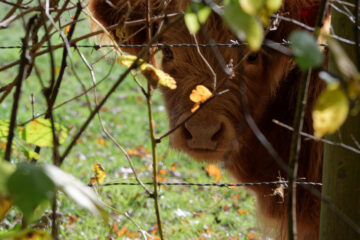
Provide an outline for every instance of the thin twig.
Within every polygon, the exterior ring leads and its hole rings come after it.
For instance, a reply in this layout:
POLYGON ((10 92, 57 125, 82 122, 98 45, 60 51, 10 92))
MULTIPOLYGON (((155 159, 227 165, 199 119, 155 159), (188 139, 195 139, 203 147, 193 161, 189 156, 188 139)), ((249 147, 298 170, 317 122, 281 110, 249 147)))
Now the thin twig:
MULTIPOLYGON (((51 107, 53 106, 55 102, 61 85, 67 64, 66 59, 69 53, 69 49, 64 48, 63 51, 63 55, 60 69, 58 77, 55 84, 51 86, 51 92, 52 90, 50 101, 51 107)), ((82 6, 80 1, 77 4, 77 8, 74 16, 74 20, 72 24, 66 37, 66 41, 69 42, 71 41, 76 26, 76 22, 79 17, 82 10, 82 6)))
MULTIPOLYGON (((46 119, 51 118, 53 106, 55 102, 64 76, 65 70, 67 66, 67 58, 69 53, 67 48, 63 48, 62 60, 58 76, 55 82, 55 67, 53 57, 53 51, 49 50, 51 62, 51 76, 50 87, 44 92, 45 96, 48 101, 48 110, 45 116, 46 119)), ((82 3, 78 2, 76 11, 74 17, 75 22, 71 26, 67 35, 66 41, 70 41, 75 30, 76 22, 80 15, 82 8, 81 4, 82 3)), ((38 145, 35 149, 35 153, 40 153, 41 148, 38 145)), ((49 30, 47 28, 46 23, 44 20, 45 33, 48 34, 49 30)), ((51 49, 50 37, 46 36, 48 43, 49 48, 51 49)), ((61 163, 57 157, 56 165, 61 163)))
POLYGON ((17 10, 22 8, 21 5, 21 4, 23 0, 17 0, 17 3, 13 5, 13 8, 9 10, 7 14, 5 16, 1 21, 1 22, 12 16, 16 11, 17 10))
POLYGON ((359 23, 359 10, 360 0, 356 0, 355 3, 354 13, 355 17, 354 34, 355 43, 356 55, 356 62, 357 70, 360 71, 360 52, 359 41, 360 43, 359 36, 360 33, 358 25, 359 23))
MULTIPOLYGON (((70 59, 71 57, 71 53, 70 46, 69 42, 67 38, 61 30, 61 29, 57 27, 56 22, 52 17, 50 14, 50 9, 49 11, 50 5, 50 0, 46 0, 45 14, 50 22, 53 26, 56 29, 63 40, 65 45, 65 47, 68 53, 67 53, 70 59)), ((82 4, 80 3, 79 3, 80 5, 82 4)))
POLYGON ((33 13, 34 11, 39 9, 39 7, 32 7, 34 8, 27 9, 27 10, 20 13, 16 15, 13 15, 7 18, 0 22, 0 29, 3 29, 8 27, 8 25, 17 19, 22 17, 26 15, 26 14, 33 13))
MULTIPOLYGON (((136 179, 138 182, 144 189, 148 195, 152 195, 151 191, 144 185, 138 176, 135 168, 130 156, 117 140, 110 134, 106 128, 101 115, 99 111, 98 116, 102 129, 106 136, 110 138, 113 143, 117 146, 124 155, 128 162, 136 179)), ((77 47, 76 49, 80 57, 90 72, 93 83, 94 94, 95 104, 98 105, 97 91, 96 89, 97 83, 95 75, 93 68, 88 62, 85 57, 77 47)))
POLYGON ((196 35, 194 34, 192 34, 192 38, 193 37, 195 42, 197 46, 196 48, 199 55, 210 71, 213 76, 213 92, 216 92, 217 84, 217 76, 214 70, 210 64, 201 52, 201 51, 198 45, 198 41, 196 35))
POLYGON ((27 76, 27 72, 31 65, 33 60, 30 54, 28 47, 30 36, 31 31, 37 17, 36 15, 30 19, 26 29, 26 33, 24 39, 22 40, 23 46, 21 57, 21 62, 19 70, 19 74, 17 75, 16 88, 14 95, 14 100, 11 114, 9 130, 7 138, 7 142, 6 147, 4 158, 7 162, 11 160, 12 145, 12 141, 13 141, 17 118, 17 113, 20 97, 22 84, 27 76))
MULTIPOLYGON (((311 78, 312 73, 312 69, 310 69, 306 72, 302 72, 297 98, 295 114, 293 124, 294 131, 293 131, 290 145, 289 164, 291 171, 288 175, 289 182, 287 198, 287 220, 288 240, 296 240, 297 238, 296 197, 296 181, 298 173, 298 163, 301 147, 301 135, 305 114, 305 109, 307 102, 308 90, 311 78)), ((328 0, 321 0, 314 30, 314 34, 316 41, 320 33, 320 30, 323 24, 323 20, 325 16, 327 4, 328 0)))
POLYGON ((294 118, 294 130, 292 134, 291 142, 290 146, 289 163, 289 167, 293 170, 288 176, 289 181, 287 197, 287 203, 288 237, 289 240, 297 240, 296 210, 296 180, 298 173, 298 163, 301 147, 301 137, 300 132, 302 131, 304 118, 305 114, 305 108, 307 101, 308 89, 311 77, 312 71, 311 69, 306 72, 303 72, 301 76, 301 80, 298 93, 296 106, 296 110, 294 118))
MULTIPOLYGON (((164 240, 163 228, 161 218, 159 199, 159 191, 157 181, 158 183, 157 174, 158 169, 157 160, 158 162, 157 155, 157 143, 155 135, 154 125, 152 111, 152 102, 151 104, 152 88, 150 82, 148 82, 147 92, 145 95, 147 104, 148 114, 148 120, 150 137, 152 150, 152 159, 153 165, 152 163, 153 183, 153 192, 152 196, 154 200, 155 211, 158 229, 159 234, 161 240, 164 240)), ((150 0, 146 0, 146 25, 147 29, 148 41, 151 42, 152 38, 152 27, 150 22, 151 16, 151 4, 150 0)), ((155 65, 155 59, 153 55, 153 48, 149 48, 148 50, 150 58, 149 62, 155 65)))
MULTIPOLYGON (((312 135, 307 133, 301 132, 300 134, 305 137, 316 141, 323 142, 323 143, 335 146, 338 146, 353 152, 357 154, 360 154, 360 149, 357 149, 351 146, 345 144, 341 142, 335 142, 322 138, 318 138, 312 135)), ((272 121, 276 124, 282 127, 291 131, 295 130, 290 126, 280 122, 277 120, 273 119, 272 121)), ((360 146, 356 146, 359 148, 360 146)))

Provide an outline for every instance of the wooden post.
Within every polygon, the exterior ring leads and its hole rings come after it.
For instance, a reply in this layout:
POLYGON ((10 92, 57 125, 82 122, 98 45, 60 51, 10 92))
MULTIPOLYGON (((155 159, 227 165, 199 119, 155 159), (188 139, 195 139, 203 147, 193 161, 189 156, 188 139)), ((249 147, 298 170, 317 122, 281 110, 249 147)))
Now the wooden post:
MULTIPOLYGON (((322 194, 330 198, 334 205, 338 207, 340 211, 350 218, 353 223, 360 227, 360 155, 336 146, 325 145, 323 171, 323 183, 322 194)), ((320 240, 355 239, 360 239, 360 235, 341 217, 335 214, 333 210, 325 203, 323 203, 321 209, 320 240)), ((353 138, 360 141, 360 113, 355 116, 349 116, 347 120, 338 133, 333 134, 329 138, 334 141, 340 141, 346 144, 354 146, 355 144, 353 138)), ((355 26, 344 14, 332 9, 332 19, 331 24, 334 32, 332 33, 347 39, 354 41, 355 37, 355 26)), ((357 65, 356 50, 356 46, 342 43, 340 43, 356 66, 357 65)), ((333 60, 333 56, 330 55, 329 64, 329 71, 332 73, 338 73, 333 60)), ((344 1, 355 5, 358 0, 346 0, 344 1)), ((340 3, 333 3, 341 9, 340 3)), ((350 8, 354 14, 355 8, 350 8)))

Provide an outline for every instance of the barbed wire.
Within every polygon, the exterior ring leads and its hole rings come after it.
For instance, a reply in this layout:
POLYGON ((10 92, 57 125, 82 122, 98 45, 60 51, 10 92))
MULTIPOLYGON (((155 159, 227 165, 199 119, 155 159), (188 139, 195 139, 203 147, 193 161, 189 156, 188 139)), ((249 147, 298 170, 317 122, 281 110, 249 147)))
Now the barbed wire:
MULTIPOLYGON (((234 40, 230 43, 218 43, 206 44, 198 43, 200 44, 192 43, 181 43, 175 44, 161 43, 153 44, 152 47, 156 47, 160 48, 167 47, 217 47, 223 47, 234 48, 248 46, 248 44, 246 43, 238 43, 240 42, 234 40)), ((94 45, 82 44, 78 45, 76 44, 72 44, 69 46, 73 47, 84 48, 93 48, 97 50, 101 48, 109 48, 114 47, 117 45, 111 44, 92 44, 94 45)), ((117 46, 121 48, 141 48, 146 47, 149 45, 145 44, 118 44, 117 46)), ((21 49, 22 45, 11 45, 9 46, 0 46, 0 49, 21 49)), ((289 46, 292 44, 288 41, 285 41, 281 42, 270 43, 272 44, 285 46, 289 46)), ((326 47, 329 45, 327 44, 318 44, 319 46, 326 47)), ((48 46, 41 46, 41 48, 48 48, 48 46)))
MULTIPOLYGON (((192 186, 213 187, 238 187, 253 186, 274 185, 285 185, 287 188, 288 181, 270 181, 266 182, 258 182, 236 183, 202 183, 180 182, 158 182, 158 185, 161 186, 165 185, 170 186, 192 186)), ((98 185, 100 186, 114 186, 118 185, 129 186, 135 186, 140 185, 139 183, 135 182, 114 182, 112 183, 106 183, 98 185)), ((311 182, 297 181, 296 184, 300 185, 321 186, 322 186, 322 183, 315 182, 311 182)), ((153 185, 153 182, 144 182, 145 185, 153 185)), ((94 186, 91 184, 89 184, 89 186, 94 186)))

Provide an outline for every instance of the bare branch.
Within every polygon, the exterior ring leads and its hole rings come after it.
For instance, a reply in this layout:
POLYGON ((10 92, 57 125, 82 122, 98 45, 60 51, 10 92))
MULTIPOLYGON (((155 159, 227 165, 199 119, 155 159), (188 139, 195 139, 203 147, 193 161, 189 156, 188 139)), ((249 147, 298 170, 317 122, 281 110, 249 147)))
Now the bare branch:
POLYGON ((20 98, 22 84, 26 77, 27 77, 27 73, 33 60, 31 56, 28 48, 30 36, 32 29, 37 17, 35 16, 29 19, 26 29, 26 33, 24 39, 22 40, 23 44, 23 47, 20 61, 21 61, 19 72, 16 83, 16 90, 14 94, 14 100, 11 114, 9 130, 4 158, 7 161, 11 161, 12 143, 14 136, 14 131, 16 126, 18 105, 20 98))

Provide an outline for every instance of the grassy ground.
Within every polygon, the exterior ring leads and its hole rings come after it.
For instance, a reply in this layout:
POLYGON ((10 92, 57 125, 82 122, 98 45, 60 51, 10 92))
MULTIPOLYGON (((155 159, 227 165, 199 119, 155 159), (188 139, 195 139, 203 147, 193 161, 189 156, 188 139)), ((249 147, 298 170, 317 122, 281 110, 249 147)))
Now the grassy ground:
MULTIPOLYGON (((236 189, 182 186, 162 186, 160 192, 161 215, 167 239, 255 239, 255 213, 253 199, 241 188, 236 189)), ((123 215, 126 211, 137 224, 152 235, 158 235, 153 200, 147 196, 141 187, 133 186, 111 186, 98 189, 100 197, 107 203, 112 216, 109 226, 79 207, 63 195, 57 196, 60 213, 60 231, 62 239, 139 239, 140 235, 137 227, 123 215)), ((129 77, 112 96, 101 112, 107 128, 113 135, 133 157, 133 161, 139 175, 144 182, 151 182, 151 159, 146 102, 135 82, 129 77)), ((121 152, 103 133, 98 119, 96 117, 65 161, 62 168, 87 184, 93 174, 92 169, 95 162, 100 162, 107 172, 106 182, 134 182, 134 176, 129 172, 129 165, 121 152)), ((214 178, 207 176, 206 164, 197 162, 184 155, 169 148, 167 139, 158 146, 159 168, 161 172, 160 178, 164 181, 180 181, 206 183, 213 182, 214 178)), ((75 77, 73 69, 87 88, 92 85, 91 75, 75 51, 72 51, 72 64, 67 69, 57 102, 58 104, 83 92, 82 86, 75 77)), ((103 97, 108 89, 124 70, 117 65, 113 65, 113 56, 96 62, 107 51, 98 51, 82 48, 81 51, 94 66, 97 80, 105 79, 97 88, 99 98, 103 97)), ((70 129, 70 136, 60 149, 61 152, 89 114, 89 108, 85 96, 68 103, 55 111, 55 120, 70 129)), ((24 84, 19 111, 18 122, 30 120, 32 115, 41 113, 47 108, 36 77, 33 73, 24 84), (33 113, 30 99, 33 93, 35 100, 33 113)), ((154 94, 153 105, 157 136, 168 129, 166 114, 159 91, 154 94)), ((0 46, 20 45, 20 38, 25 34, 19 20, 19 22, 0 32, 0 46)), ((3 223, 0 223, 0 234, 19 227, 17 223, 18 215, 16 209, 10 212, 3 223)), ((1 49, 0 54, 0 62, 1 66, 18 59, 20 54, 19 49, 1 49)), ((49 78, 49 56, 37 58, 36 63, 40 71, 43 81, 47 82, 49 78)), ((0 87, 13 80, 19 68, 14 67, 0 73, 0 87)), ((12 101, 12 94, 0 106, 0 120, 9 119, 12 101)), ((42 149, 40 162, 49 162, 51 158, 51 149, 42 149)), ((89 31, 88 24, 85 20, 79 26, 75 35, 80 35, 89 31)), ((231 178, 222 169, 220 182, 233 182, 231 178)), ((14 154, 14 162, 24 161, 25 157, 20 151, 14 154)), ((43 217, 41 221, 37 221, 35 225, 49 227, 47 218, 43 217)), ((61 50, 55 53, 57 69, 60 65, 61 50)), ((92 91, 87 95, 94 108, 94 97, 92 91)), ((59 37, 53 36, 53 42, 60 42, 59 37)), ((94 43, 86 40, 80 44, 94 43)), ((70 21, 70 16, 62 22, 70 21)))

